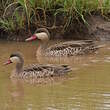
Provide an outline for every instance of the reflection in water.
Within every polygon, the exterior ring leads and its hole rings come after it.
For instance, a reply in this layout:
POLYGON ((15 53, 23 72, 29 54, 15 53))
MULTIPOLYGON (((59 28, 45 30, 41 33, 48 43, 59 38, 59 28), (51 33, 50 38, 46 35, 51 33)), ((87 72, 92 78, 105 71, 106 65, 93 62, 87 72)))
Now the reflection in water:
POLYGON ((94 55, 65 58, 52 59, 47 57, 48 58, 37 58, 35 57, 37 46, 38 46, 35 41, 35 43, 23 43, 7 42, 1 41, 0 44, 0 52, 1 50, 0 59, 0 110, 105 110, 110 110, 110 77, 107 77, 110 75, 109 70, 110 72, 110 49, 110 45, 109 43, 103 48, 99 50, 98 54, 94 55), (9 79, 10 74, 15 65, 14 64, 7 66, 4 67, 3 64, 7 59, 12 52, 14 52, 15 51, 20 51, 24 54, 25 64, 38 63, 66 64, 64 63, 68 64, 72 67, 73 71, 72 73, 71 73, 67 76, 59 78, 51 79, 45 79, 44 83, 42 84, 41 85, 42 80, 41 78, 41 82, 37 80, 25 81, 13 79, 9 79))
POLYGON ((17 80, 15 79, 11 79, 11 85, 9 85, 10 94, 12 97, 13 101, 15 101, 19 99, 19 97, 22 102, 21 98, 22 99, 24 95, 24 91, 23 84, 21 82, 21 80, 20 82, 17 78, 17 80), (14 88, 14 90, 11 89, 14 88), (11 86, 11 87, 10 88, 10 86, 11 86))
POLYGON ((62 64, 70 64, 72 65, 77 64, 88 63, 88 60, 91 59, 92 59, 92 57, 88 57, 82 56, 83 57, 79 56, 73 56, 71 57, 54 57, 56 58, 52 57, 36 57, 37 61, 40 63, 49 63, 62 64))
POLYGON ((7 106, 8 104, 7 109, 13 110, 11 109, 15 109, 15 105, 19 106, 23 106, 24 96, 24 90, 23 86, 19 80, 11 80, 11 83, 8 85, 7 85, 9 96, 10 94, 10 99, 8 103, 7 102, 7 106))
POLYGON ((20 81, 18 82, 22 84, 26 83, 34 85, 39 84, 52 84, 56 83, 56 84, 66 80, 71 79, 70 76, 65 75, 61 76, 52 77, 40 78, 36 78, 38 79, 32 78, 27 79, 29 78, 22 79, 18 79, 12 78, 10 80, 14 81, 12 82, 17 81, 17 82, 20 81))
POLYGON ((1 91, 0 96, 1 100, 0 98, 0 110, 11 110, 16 109, 16 106, 22 106, 23 105, 24 97, 24 91, 22 86, 24 85, 19 84, 19 83, 14 81, 14 82, 11 83, 8 79, 8 84, 6 85, 5 83, 4 87, 3 85, 4 89, 5 90, 1 91))

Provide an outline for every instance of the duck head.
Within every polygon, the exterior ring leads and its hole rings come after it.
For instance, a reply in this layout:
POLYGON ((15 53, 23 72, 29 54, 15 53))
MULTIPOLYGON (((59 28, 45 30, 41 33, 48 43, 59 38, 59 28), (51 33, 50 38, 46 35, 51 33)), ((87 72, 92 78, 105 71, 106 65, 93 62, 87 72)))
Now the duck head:
POLYGON ((13 63, 18 63, 16 64, 20 63, 19 64, 24 62, 22 57, 20 53, 15 53, 11 54, 9 58, 4 64, 5 65, 7 65, 13 63))
POLYGON ((36 39, 43 41, 48 41, 50 37, 50 34, 47 29, 43 28, 39 28, 39 30, 38 28, 36 32, 35 30, 35 34, 34 34, 30 37, 25 40, 25 41, 29 41, 38 40, 36 39))

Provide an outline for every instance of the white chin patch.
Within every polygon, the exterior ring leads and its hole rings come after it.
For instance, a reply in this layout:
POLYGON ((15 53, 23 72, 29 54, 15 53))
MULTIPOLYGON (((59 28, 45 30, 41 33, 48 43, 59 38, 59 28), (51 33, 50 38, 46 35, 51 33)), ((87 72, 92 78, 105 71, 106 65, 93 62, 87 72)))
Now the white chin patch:
POLYGON ((9 59, 14 63, 16 63, 20 62, 19 58, 17 57, 13 57, 9 59))

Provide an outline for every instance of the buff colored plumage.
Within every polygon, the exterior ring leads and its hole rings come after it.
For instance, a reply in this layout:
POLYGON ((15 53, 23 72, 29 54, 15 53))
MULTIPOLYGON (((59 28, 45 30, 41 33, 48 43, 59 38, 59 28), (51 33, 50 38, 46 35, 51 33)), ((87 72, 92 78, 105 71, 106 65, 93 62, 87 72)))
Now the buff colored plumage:
POLYGON ((12 55, 11 53, 9 60, 5 63, 6 65, 12 63, 16 63, 16 67, 11 76, 11 78, 23 78, 21 79, 30 78, 37 78, 35 79, 40 78, 51 77, 64 75, 71 71, 71 68, 67 65, 55 65, 49 64, 45 65, 41 64, 33 64, 26 66, 28 67, 23 67, 24 61, 24 60, 21 54, 19 53, 13 53, 12 55))
POLYGON ((69 41, 57 44, 47 47, 48 42, 50 38, 50 34, 48 30, 44 28, 39 28, 35 33, 34 35, 27 39, 25 40, 27 41, 36 40, 34 39, 38 39, 42 42, 41 43, 37 51, 37 55, 35 56, 51 56, 58 57, 67 56, 65 57, 77 55, 91 54, 96 52, 96 50, 100 47, 96 45, 94 41, 90 40, 85 40, 69 41))

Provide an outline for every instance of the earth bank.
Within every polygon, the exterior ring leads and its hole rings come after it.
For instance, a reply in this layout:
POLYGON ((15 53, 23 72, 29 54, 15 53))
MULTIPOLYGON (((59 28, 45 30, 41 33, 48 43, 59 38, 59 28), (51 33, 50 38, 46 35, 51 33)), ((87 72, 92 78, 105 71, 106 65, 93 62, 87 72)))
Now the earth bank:
MULTIPOLYGON (((88 39, 97 40, 106 41, 110 40, 110 21, 99 15, 92 15, 87 17, 86 16, 87 25, 84 24, 83 21, 78 22, 77 20, 74 20, 71 24, 67 29, 65 32, 61 31, 62 27, 62 21, 61 23, 62 19, 62 16, 60 16, 56 22, 57 26, 50 29, 47 26, 47 28, 51 34, 51 39, 75 39, 73 40, 88 39)), ((28 37, 32 35, 37 28, 41 28, 39 27, 41 26, 37 27, 33 25, 31 25, 31 29, 29 32, 26 28, 26 31, 25 29, 19 30, 16 32, 5 32, 4 30, 0 29, 0 38, 3 39, 17 41, 23 41, 28 37)))

